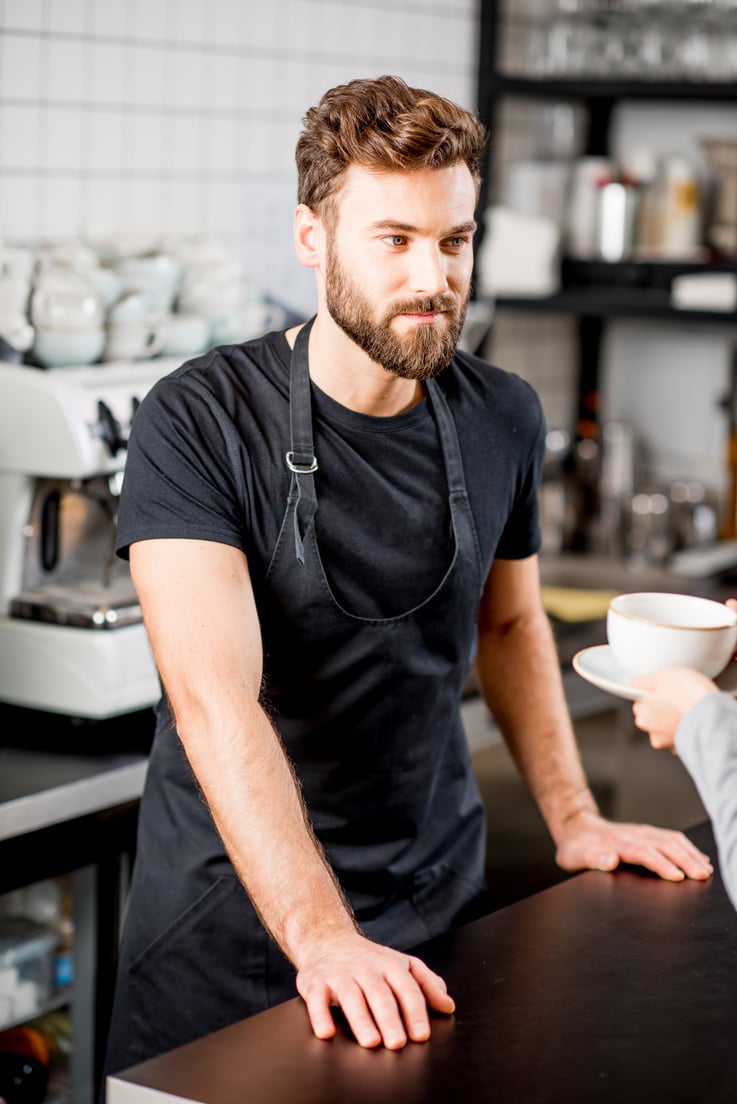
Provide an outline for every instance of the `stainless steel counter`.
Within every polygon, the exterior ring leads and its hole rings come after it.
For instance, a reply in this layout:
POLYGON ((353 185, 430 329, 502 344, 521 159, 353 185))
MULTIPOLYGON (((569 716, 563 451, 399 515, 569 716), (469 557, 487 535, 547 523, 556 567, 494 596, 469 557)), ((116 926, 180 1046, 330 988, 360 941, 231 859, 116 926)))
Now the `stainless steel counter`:
POLYGON ((147 766, 147 756, 153 732, 153 711, 147 710, 97 722, 84 722, 55 714, 0 705, 0 843, 136 802, 141 797, 147 766))
POLYGON ((6 705, 0 705, 0 894, 58 875, 72 875, 75 931, 75 980, 71 1004, 73 1046, 70 1063, 71 1091, 75 1104, 92 1104, 98 1097, 130 863, 134 853, 139 801, 143 789, 153 728, 153 713, 150 709, 94 723, 6 705))
POLYGON ((718 574, 695 577, 686 576, 668 568, 633 564, 619 558, 582 554, 543 555, 540 558, 541 579, 544 584, 582 588, 615 590, 619 592, 656 591, 682 592, 723 600, 737 595, 737 581, 731 583, 718 574))
POLYGON ((0 748, 0 840, 5 840, 140 799, 147 766, 147 758, 142 753, 85 756, 56 752, 27 750, 18 748, 0 748))

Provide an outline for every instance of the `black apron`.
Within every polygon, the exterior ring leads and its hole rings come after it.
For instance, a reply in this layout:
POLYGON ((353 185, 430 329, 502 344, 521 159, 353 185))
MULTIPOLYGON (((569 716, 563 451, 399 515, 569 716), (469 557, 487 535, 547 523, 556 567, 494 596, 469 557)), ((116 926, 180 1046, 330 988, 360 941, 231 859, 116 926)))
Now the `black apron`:
MULTIPOLYGON (((266 571, 251 570, 263 637, 267 705, 299 777, 314 829, 363 929, 374 940, 405 950, 449 929, 483 892, 485 819, 460 716, 462 689, 473 659, 477 606, 485 580, 454 421, 439 385, 429 380, 425 389, 437 426, 447 480, 454 549, 443 578, 426 599, 398 616, 365 619, 342 607, 333 594, 318 549, 316 479, 320 460, 314 453, 308 355, 309 323, 300 330, 292 355, 290 393, 291 442, 284 455, 292 480, 280 532, 266 571)), ((221 846, 183 756, 166 704, 162 701, 141 812, 139 842, 123 942, 106 1070, 120 1069, 212 1031, 294 995, 294 970, 262 927, 221 846)))

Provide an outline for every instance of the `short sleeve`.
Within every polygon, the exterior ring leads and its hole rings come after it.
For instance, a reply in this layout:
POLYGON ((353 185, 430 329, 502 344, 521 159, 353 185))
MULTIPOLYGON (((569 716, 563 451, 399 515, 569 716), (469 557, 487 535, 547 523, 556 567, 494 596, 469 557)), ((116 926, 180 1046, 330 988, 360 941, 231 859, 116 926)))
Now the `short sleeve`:
POLYGON ((129 546, 136 541, 163 538, 207 539, 243 548, 247 528, 243 471, 243 446, 226 414, 206 388, 188 378, 186 373, 160 380, 144 399, 136 415, 130 437, 119 510, 116 549, 121 558, 128 558, 129 546))
POLYGON ((520 380, 527 392, 524 404, 526 416, 520 427, 520 432, 527 437, 526 448, 522 451, 514 503, 496 548, 496 557, 503 559, 523 559, 538 552, 542 543, 539 518, 539 487, 541 482, 545 451, 546 426, 542 407, 537 394, 529 384, 520 380))

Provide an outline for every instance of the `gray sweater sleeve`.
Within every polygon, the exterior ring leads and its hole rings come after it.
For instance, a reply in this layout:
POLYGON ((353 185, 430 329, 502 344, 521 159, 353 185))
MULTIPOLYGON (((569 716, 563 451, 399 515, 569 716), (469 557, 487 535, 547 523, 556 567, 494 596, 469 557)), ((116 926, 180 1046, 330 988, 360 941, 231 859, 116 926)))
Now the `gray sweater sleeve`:
POLYGON ((717 845, 720 873, 732 903, 737 909, 737 701, 727 693, 708 695, 695 704, 683 717, 675 738, 676 750, 692 777, 711 820, 717 845))

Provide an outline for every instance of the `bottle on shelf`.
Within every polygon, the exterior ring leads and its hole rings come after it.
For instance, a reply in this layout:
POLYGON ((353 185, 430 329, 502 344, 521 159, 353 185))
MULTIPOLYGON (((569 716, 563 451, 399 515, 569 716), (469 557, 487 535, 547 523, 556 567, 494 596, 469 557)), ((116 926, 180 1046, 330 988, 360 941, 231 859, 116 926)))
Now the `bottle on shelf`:
POLYGON ((45 1036, 33 1026, 17 1026, 0 1033, 0 1098, 8 1104, 42 1104, 46 1099, 49 1078, 50 1050, 45 1036))

